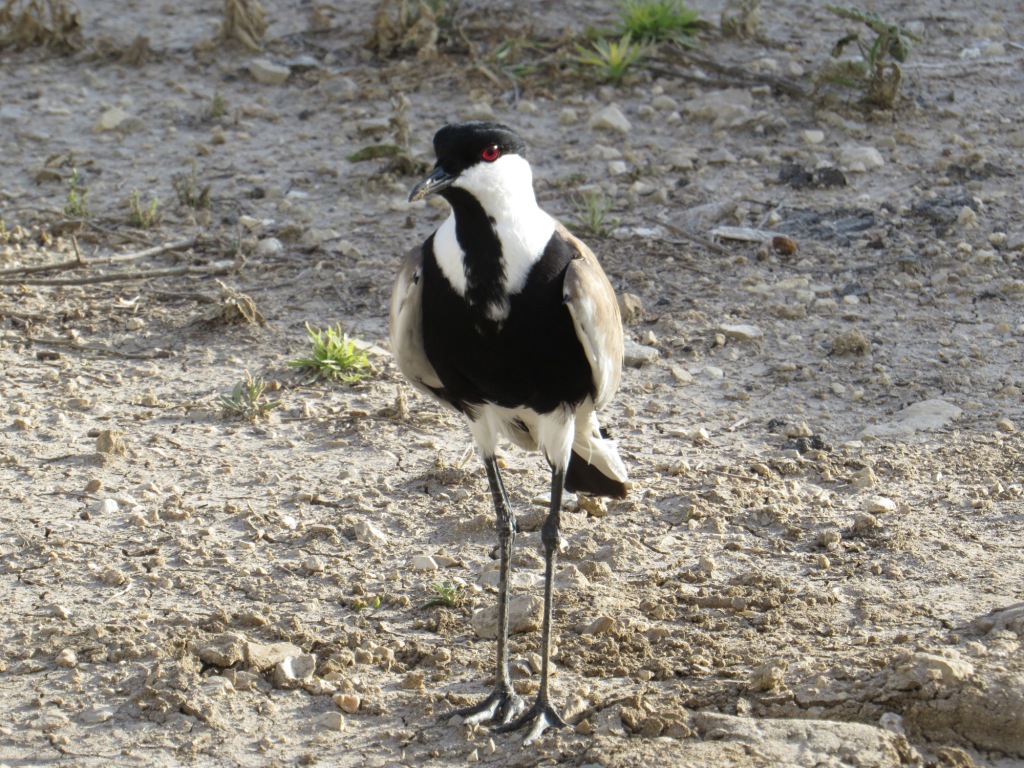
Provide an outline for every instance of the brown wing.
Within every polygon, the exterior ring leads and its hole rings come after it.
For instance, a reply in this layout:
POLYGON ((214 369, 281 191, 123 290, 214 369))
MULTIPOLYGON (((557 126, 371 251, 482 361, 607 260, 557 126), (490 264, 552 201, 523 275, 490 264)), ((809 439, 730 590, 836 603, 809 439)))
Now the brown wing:
POLYGON ((392 352, 399 369, 418 390, 442 400, 438 393, 443 389, 441 381, 426 355, 423 340, 422 307, 422 247, 416 247, 409 251, 394 283, 390 308, 390 337, 392 352))
POLYGON ((595 405, 599 410, 608 404, 619 386, 623 357, 623 333, 620 312, 614 290, 596 258, 588 246, 570 233, 559 222, 556 226, 556 232, 575 247, 579 254, 568 266, 564 284, 564 301, 570 311, 578 338, 583 346, 592 370, 595 392, 595 405))

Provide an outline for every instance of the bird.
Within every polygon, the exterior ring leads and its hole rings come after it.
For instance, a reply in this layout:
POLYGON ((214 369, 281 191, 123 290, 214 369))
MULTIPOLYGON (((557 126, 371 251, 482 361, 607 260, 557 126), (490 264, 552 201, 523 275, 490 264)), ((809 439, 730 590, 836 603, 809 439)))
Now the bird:
POLYGON ((501 733, 527 727, 526 745, 548 730, 566 725, 549 695, 554 570, 558 552, 563 491, 613 498, 626 498, 629 478, 614 441, 598 421, 597 412, 609 404, 620 383, 624 348, 622 323, 615 291, 591 249, 538 205, 524 140, 508 126, 483 120, 443 125, 432 138, 436 161, 431 172, 411 189, 410 202, 438 195, 451 207, 449 217, 420 245, 409 250, 394 283, 390 307, 390 344, 399 370, 417 390, 463 415, 484 466, 496 518, 499 559, 497 658, 494 690, 478 704, 454 711, 467 723, 491 723, 501 733), (529 709, 510 681, 508 645, 511 553, 518 526, 499 468, 497 450, 500 438, 544 456, 551 470, 550 506, 540 529, 545 561, 540 680, 536 699, 529 709))

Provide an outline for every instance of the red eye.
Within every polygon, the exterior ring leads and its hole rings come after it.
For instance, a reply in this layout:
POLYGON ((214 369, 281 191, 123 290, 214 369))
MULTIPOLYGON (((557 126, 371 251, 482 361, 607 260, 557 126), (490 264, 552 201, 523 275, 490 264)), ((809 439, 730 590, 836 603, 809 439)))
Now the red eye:
POLYGON ((498 145, 491 145, 484 149, 481 154, 481 158, 486 162, 494 162, 500 155, 500 151, 498 145))

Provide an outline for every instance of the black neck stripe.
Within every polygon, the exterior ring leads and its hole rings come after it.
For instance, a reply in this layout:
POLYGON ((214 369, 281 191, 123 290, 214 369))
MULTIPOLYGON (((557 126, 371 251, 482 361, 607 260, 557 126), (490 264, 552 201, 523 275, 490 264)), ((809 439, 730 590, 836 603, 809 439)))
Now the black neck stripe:
POLYGON ((505 299, 504 290, 505 270, 501 243, 492 221, 476 198, 466 190, 450 187, 441 193, 452 207, 456 224, 456 238, 465 256, 464 265, 467 281, 467 299, 473 304, 481 307, 505 299))

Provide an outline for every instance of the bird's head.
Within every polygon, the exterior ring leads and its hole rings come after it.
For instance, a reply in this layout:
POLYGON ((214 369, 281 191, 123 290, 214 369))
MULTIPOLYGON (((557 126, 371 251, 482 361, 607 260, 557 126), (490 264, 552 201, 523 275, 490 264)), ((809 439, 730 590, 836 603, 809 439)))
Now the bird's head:
POLYGON ((514 131, 503 125, 491 122, 476 121, 446 125, 435 134, 433 142, 437 161, 431 173, 413 188, 409 200, 415 201, 437 194, 451 201, 454 189, 470 193, 488 211, 503 207, 525 196, 533 202, 532 173, 525 156, 526 150, 524 142, 514 131))

